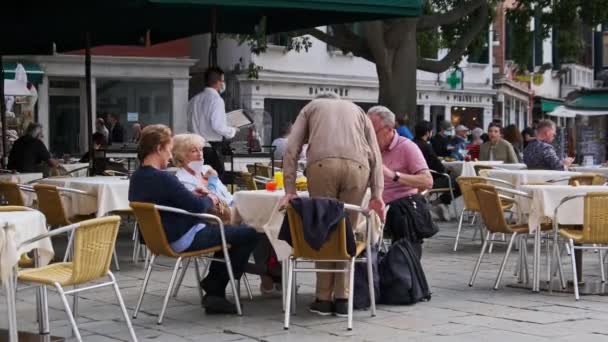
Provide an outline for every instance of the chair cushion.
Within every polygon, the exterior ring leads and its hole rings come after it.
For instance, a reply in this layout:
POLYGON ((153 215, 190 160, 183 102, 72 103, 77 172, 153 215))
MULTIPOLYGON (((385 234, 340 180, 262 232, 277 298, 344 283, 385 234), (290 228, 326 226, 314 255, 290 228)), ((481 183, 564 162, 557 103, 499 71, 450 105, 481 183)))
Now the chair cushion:
MULTIPOLYGON (((185 252, 181 253, 177 253, 179 257, 187 258, 190 257, 200 256, 217 252, 221 252, 222 251, 222 247, 223 246, 220 245, 202 250, 185 252)), ((227 245, 227 248, 230 249, 231 245, 227 245)))
POLYGON ((559 230, 559 234, 563 237, 567 239, 571 239, 577 242, 581 241, 583 238, 583 232, 582 230, 572 229, 567 228, 565 229, 561 229, 559 230))
POLYGON ((72 275, 72 262, 61 263, 55 263, 43 267, 32 269, 23 270, 19 272, 18 279, 21 281, 43 284, 54 286, 54 283, 58 283, 62 286, 74 285, 70 282, 72 275))

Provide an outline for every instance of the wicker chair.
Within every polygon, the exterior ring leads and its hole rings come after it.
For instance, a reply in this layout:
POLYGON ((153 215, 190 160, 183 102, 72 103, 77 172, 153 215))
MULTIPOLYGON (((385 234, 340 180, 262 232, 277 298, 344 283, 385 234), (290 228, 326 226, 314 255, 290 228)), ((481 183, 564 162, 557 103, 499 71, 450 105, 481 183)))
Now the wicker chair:
MULTIPOLYGON (((504 205, 503 198, 494 185, 481 183, 472 184, 472 189, 477 199, 482 219, 487 231, 481 251, 468 285, 472 287, 476 278, 480 265, 489 243, 505 243, 505 241, 492 239, 490 237, 497 233, 512 234, 510 239, 494 285, 494 289, 498 289, 504 270, 506 264, 516 237, 520 234, 529 235, 529 228, 527 224, 507 224, 504 215, 504 205)), ((520 249, 525 249, 525 240, 520 240, 520 249)), ((549 225, 543 225, 541 229, 546 230, 552 229, 549 225)), ((525 252, 521 261, 526 264, 525 252)))
POLYGON ((180 209, 155 205, 151 203, 131 202, 130 205, 134 212, 143 238, 152 255, 148 264, 137 304, 132 317, 136 318, 141 307, 155 260, 159 256, 163 256, 176 259, 169 285, 164 298, 163 305, 157 323, 162 324, 163 319, 168 303, 170 295, 174 290, 178 271, 184 258, 188 265, 189 259, 194 258, 198 292, 202 300, 202 290, 200 283, 202 276, 200 272, 198 259, 201 258, 214 261, 224 262, 226 265, 233 293, 238 315, 242 315, 241 306, 235 279, 229 257, 221 259, 215 258, 210 255, 216 252, 222 252, 225 256, 229 255, 228 251, 230 246, 226 242, 224 234, 224 226, 222 221, 219 217, 207 214, 197 214, 188 212, 180 209), (168 212, 196 217, 203 220, 212 221, 220 227, 222 242, 220 245, 202 250, 178 253, 174 252, 166 238, 165 229, 161 221, 160 211, 168 212))
POLYGON ((581 175, 571 176, 568 181, 568 184, 572 186, 583 186, 602 185, 606 183, 606 177, 602 175, 594 174, 583 174, 581 175))
MULTIPOLYGON (((464 205, 460 215, 457 233, 455 240, 453 251, 457 251, 458 244, 462 228, 465 211, 466 212, 476 215, 480 212, 480 208, 478 200, 473 189, 473 184, 486 184, 490 181, 494 183, 501 184, 506 186, 513 187, 512 184, 502 180, 482 177, 461 177, 456 178, 462 194, 464 205)), ((501 201, 503 204, 503 210, 507 210, 513 206, 515 200, 502 196, 501 201)), ((482 238, 484 238, 481 225, 477 225, 482 238)))
POLYGON ((130 336, 133 341, 137 340, 116 280, 109 267, 111 261, 120 222, 120 218, 115 215, 103 218, 93 219, 58 229, 25 242, 27 244, 60 234, 74 232, 74 254, 72 262, 55 263, 39 268, 20 271, 17 277, 20 281, 37 284, 44 287, 49 286, 54 286, 59 294, 72 327, 74 334, 78 341, 82 341, 76 321, 69 304, 66 295, 73 294, 75 312, 76 308, 77 293, 107 286, 112 286, 116 295, 129 330, 130 336), (108 276, 110 281, 101 284, 97 283, 92 286, 72 289, 68 291, 63 290, 67 286, 79 286, 108 276))
MULTIPOLYGON (((606 282, 603 260, 603 251, 608 249, 608 192, 591 192, 584 195, 568 196, 562 200, 555 210, 555 216, 553 222, 556 223, 560 207, 565 203, 577 198, 584 197, 584 221, 582 229, 577 229, 561 227, 554 223, 555 228, 561 237, 567 240, 569 245, 572 265, 575 298, 578 302, 580 298, 579 293, 575 255, 574 251, 577 249, 581 250, 588 249, 597 249, 599 258, 602 282, 606 282)), ((559 244, 555 240, 554 247, 554 255, 560 256, 558 248, 559 244)))
POLYGON ((0 195, 4 196, 4 198, 7 202, 8 205, 15 206, 25 206, 25 201, 21 192, 21 189, 17 183, 9 182, 0 182, 0 195))
MULTIPOLYGON (((371 253, 371 231, 368 219, 366 235, 366 242, 357 242, 355 255, 349 255, 346 249, 346 226, 344 218, 320 250, 313 249, 304 239, 301 216, 292 207, 288 205, 287 214, 293 249, 292 254, 288 260, 287 284, 286 288, 284 329, 289 329, 291 310, 295 308, 295 291, 296 285, 294 281, 296 272, 328 272, 349 274, 350 278, 349 285, 348 314, 347 329, 352 330, 353 303, 354 289, 354 270, 355 262, 365 262, 367 266, 367 273, 372 317, 376 316, 375 298, 371 253), (314 267, 298 268, 298 262, 320 262, 327 261, 344 263, 345 269, 319 269, 314 267), (359 257, 365 251, 365 257, 359 257)), ((364 210, 357 206, 345 205, 345 210, 356 211, 365 214, 364 210)))

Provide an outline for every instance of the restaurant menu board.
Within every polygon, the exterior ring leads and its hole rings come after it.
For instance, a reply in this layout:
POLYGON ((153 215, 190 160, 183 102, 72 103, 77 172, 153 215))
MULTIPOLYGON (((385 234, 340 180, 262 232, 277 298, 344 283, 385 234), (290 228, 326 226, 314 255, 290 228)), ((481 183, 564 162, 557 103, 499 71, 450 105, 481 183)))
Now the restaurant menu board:
MULTIPOLYGON (((600 164, 606 160, 606 146, 605 144, 606 140, 603 134, 603 125, 600 125, 600 122, 590 122, 586 125, 580 124, 578 125, 577 138, 577 156, 581 163, 586 156, 593 156, 594 164, 600 164)), ((589 118, 590 121, 596 119, 600 119, 598 118, 589 118)))

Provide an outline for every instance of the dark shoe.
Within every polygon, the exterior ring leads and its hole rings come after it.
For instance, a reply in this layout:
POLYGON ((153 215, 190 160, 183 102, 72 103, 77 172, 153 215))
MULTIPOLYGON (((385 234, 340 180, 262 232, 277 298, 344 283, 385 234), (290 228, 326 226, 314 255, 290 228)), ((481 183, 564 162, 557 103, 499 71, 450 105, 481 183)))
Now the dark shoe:
POLYGON ((235 304, 229 302, 225 297, 214 296, 207 295, 203 297, 202 304, 207 314, 237 314, 237 310, 235 304))
POLYGON ((324 301, 316 300, 310 305, 309 310, 310 312, 315 313, 322 316, 327 316, 332 315, 333 311, 333 303, 329 301, 324 301))
POLYGON ((336 299, 334 303, 334 312, 335 316, 342 317, 348 317, 348 300, 346 299, 336 299))

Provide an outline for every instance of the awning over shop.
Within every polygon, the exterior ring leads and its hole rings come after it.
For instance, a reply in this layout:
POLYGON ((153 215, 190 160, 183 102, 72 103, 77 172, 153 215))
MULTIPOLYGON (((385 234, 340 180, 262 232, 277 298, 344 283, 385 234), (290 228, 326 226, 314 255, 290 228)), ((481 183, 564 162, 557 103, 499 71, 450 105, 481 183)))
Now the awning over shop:
MULTIPOLYGON (((21 63, 25 69, 27 76, 28 81, 36 84, 41 82, 44 73, 38 64, 32 63, 21 63)), ((3 67, 6 80, 15 80, 15 72, 18 63, 14 62, 4 62, 3 67)))
POLYGON ((545 99, 541 99, 541 108, 542 112, 552 112, 558 107, 563 105, 563 102, 561 101, 545 99))
POLYGON ((603 110, 604 112, 608 112, 608 92, 598 93, 591 93, 583 94, 579 96, 568 102, 568 107, 575 108, 579 108, 589 110, 603 110))
POLYGON ((557 106, 554 111, 547 113, 548 115, 558 117, 574 118, 578 115, 583 116, 595 116, 608 115, 608 109, 602 110, 590 110, 571 108, 564 106, 557 106))

